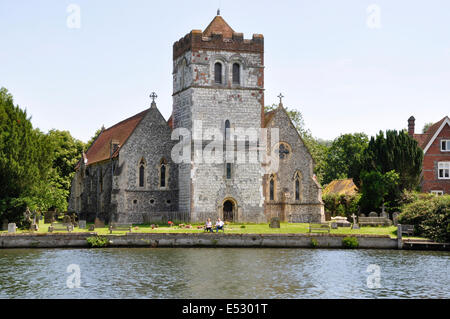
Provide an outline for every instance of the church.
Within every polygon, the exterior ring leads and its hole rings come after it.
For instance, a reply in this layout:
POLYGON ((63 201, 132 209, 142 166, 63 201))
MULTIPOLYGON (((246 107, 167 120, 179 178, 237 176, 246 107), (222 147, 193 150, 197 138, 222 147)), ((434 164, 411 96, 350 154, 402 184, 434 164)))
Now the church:
POLYGON ((72 182, 68 211, 77 213, 81 219, 92 221, 97 218, 107 223, 113 222, 138 224, 166 221, 203 222, 208 218, 236 222, 264 223, 275 217, 287 222, 324 222, 324 208, 322 200, 322 189, 313 172, 315 162, 283 106, 281 96, 278 108, 268 112, 264 112, 264 36, 254 33, 251 39, 245 39, 242 33, 235 32, 218 13, 205 30, 193 30, 173 45, 173 107, 171 117, 166 121, 156 106, 156 93, 151 95, 152 101, 149 108, 102 131, 80 159, 72 182), (275 154, 277 166, 270 170, 266 161, 247 160, 254 154, 275 154), (198 157, 212 144, 216 147, 210 153, 221 160, 208 161, 198 157), (188 152, 188 160, 180 161, 176 151, 181 143, 188 152), (257 143, 245 136, 240 138, 238 132, 259 132, 257 143), (264 144, 259 138, 266 131, 264 144), (188 138, 178 132, 192 133, 188 138), (222 135, 218 144, 216 135, 222 135), (241 152, 228 152, 238 148, 241 152))

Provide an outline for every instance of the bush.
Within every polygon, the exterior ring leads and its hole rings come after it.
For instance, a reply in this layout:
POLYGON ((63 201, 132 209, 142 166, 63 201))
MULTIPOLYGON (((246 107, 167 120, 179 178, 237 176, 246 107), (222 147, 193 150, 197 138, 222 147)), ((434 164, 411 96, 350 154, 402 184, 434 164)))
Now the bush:
POLYGON ((342 240, 342 244, 344 248, 351 248, 349 249, 357 248, 359 245, 358 239, 355 237, 344 237, 342 240))
POLYGON ((362 196, 358 193, 354 195, 332 194, 326 194, 322 197, 326 211, 331 213, 333 217, 334 216, 338 216, 349 217, 353 214, 358 214, 359 206, 359 202, 361 197, 362 196))
POLYGON ((401 224, 409 224, 415 226, 415 235, 428 238, 438 242, 450 242, 450 195, 440 196, 417 196, 411 203, 407 204, 403 207, 402 212, 399 216, 398 221, 401 224))
POLYGON ((310 244, 311 247, 313 248, 317 248, 318 246, 318 241, 316 239, 312 238, 310 244))
POLYGON ((108 238, 104 236, 97 236, 93 237, 90 237, 86 238, 86 242, 87 241, 89 246, 92 247, 104 247, 108 246, 109 242, 108 238))

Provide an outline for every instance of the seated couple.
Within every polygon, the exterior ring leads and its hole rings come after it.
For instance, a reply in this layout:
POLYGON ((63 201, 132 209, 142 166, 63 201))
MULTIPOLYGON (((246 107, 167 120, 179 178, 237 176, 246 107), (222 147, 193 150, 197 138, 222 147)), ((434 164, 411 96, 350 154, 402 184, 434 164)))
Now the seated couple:
MULTIPOLYGON (((220 230, 224 231, 224 223, 219 217, 215 225, 216 229, 216 233, 217 232, 220 230)), ((207 222, 205 224, 205 230, 209 232, 214 232, 212 227, 212 223, 210 218, 208 218, 207 222)))

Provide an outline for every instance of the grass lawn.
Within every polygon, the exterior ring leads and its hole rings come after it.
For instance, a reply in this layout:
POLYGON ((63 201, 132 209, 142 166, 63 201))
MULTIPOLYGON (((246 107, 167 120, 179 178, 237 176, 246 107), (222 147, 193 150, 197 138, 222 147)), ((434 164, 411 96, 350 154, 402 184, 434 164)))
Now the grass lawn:
MULTIPOLYGON (((308 223, 281 223, 281 229, 270 228, 268 223, 262 224, 238 224, 233 223, 225 226, 225 233, 243 234, 241 233, 254 234, 301 233, 309 233, 308 223)), ((330 234, 343 234, 347 235, 358 234, 388 235, 392 238, 396 238, 396 231, 397 227, 393 226, 388 227, 364 227, 354 230, 349 227, 344 228, 332 229, 330 234)), ((160 225, 158 228, 152 229, 150 225, 135 225, 133 228, 133 232, 146 233, 203 233, 203 229, 196 229, 199 225, 203 226, 203 224, 191 224, 193 228, 189 229, 181 228, 177 226, 169 227, 160 225)), ((45 224, 41 220, 38 233, 47 233, 50 224, 45 224)), ((103 228, 96 228, 95 232, 102 236, 110 233, 108 227, 103 228)), ((73 232, 89 232, 88 229, 81 229, 75 228, 73 232)), ((126 231, 114 231, 113 235, 122 235, 126 233, 126 231)), ((18 233, 26 233, 29 231, 18 230, 18 233)), ((5 233, 8 231, 3 231, 0 233, 5 233)), ((419 238, 417 237, 407 237, 410 238, 419 238)))

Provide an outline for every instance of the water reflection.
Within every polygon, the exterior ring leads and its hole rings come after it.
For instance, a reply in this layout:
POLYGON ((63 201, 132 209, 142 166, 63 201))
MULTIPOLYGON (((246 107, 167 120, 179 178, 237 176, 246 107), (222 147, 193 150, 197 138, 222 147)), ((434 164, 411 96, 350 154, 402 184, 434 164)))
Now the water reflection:
POLYGON ((426 252, 369 250, 263 249, 128 249, 102 249, 0 250, 0 298, 446 298, 450 298, 449 252, 426 252), (70 264, 79 264, 81 271, 81 289, 67 289, 66 281, 70 274, 65 271, 70 264), (367 287, 367 268, 371 263, 381 267, 381 288, 371 289, 367 287))

